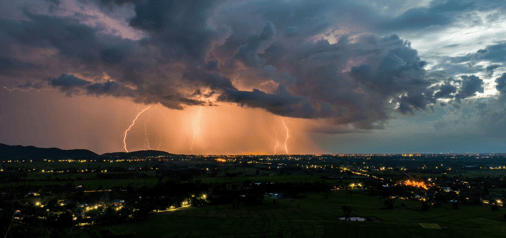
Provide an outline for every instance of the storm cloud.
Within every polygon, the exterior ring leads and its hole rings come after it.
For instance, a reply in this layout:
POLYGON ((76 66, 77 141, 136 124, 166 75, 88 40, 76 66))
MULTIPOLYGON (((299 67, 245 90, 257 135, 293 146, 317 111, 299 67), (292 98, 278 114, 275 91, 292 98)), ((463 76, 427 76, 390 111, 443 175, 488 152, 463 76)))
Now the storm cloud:
MULTIPOLYGON (((394 34, 380 37, 373 34, 448 25, 454 21, 457 12, 467 11, 476 7, 473 1, 452 1, 434 2, 425 7, 417 7, 394 17, 380 16, 364 5, 350 1, 274 1, 267 6, 264 1, 224 1, 102 0, 86 2, 107 13, 128 9, 132 10, 135 15, 126 21, 126 27, 141 32, 144 37, 136 40, 104 33, 105 26, 88 24, 84 21, 70 16, 44 14, 24 10, 23 14, 30 20, 22 21, 0 18, 0 46, 22 45, 31 49, 45 50, 51 54, 47 61, 21 60, 18 52, 5 50, 0 57, 0 74, 21 76, 30 74, 29 80, 37 81, 34 74, 43 68, 47 69, 38 81, 49 80, 47 85, 71 96, 77 94, 129 98, 136 102, 148 104, 159 103, 171 109, 183 109, 187 106, 226 103, 233 103, 243 107, 260 108, 277 115, 296 118, 324 118, 336 125, 352 123, 359 129, 381 128, 395 114, 413 114, 421 110, 427 110, 441 99, 464 100, 484 91, 483 80, 473 75, 461 76, 461 88, 428 77, 426 69, 427 64, 409 42, 394 34), (357 34, 353 31, 338 32, 346 28, 360 28, 368 34, 357 34), (348 22, 347 27, 340 22, 348 22)), ((502 61, 500 54, 504 47, 500 44, 483 49, 483 57, 492 61, 502 61)), ((62 4, 52 4, 53 9, 62 4)))
POLYGON ((483 80, 478 77, 477 77, 473 75, 469 76, 462 76, 462 87, 458 94, 456 95, 456 99, 463 99, 474 96, 479 92, 482 93, 484 92, 483 84, 483 80))

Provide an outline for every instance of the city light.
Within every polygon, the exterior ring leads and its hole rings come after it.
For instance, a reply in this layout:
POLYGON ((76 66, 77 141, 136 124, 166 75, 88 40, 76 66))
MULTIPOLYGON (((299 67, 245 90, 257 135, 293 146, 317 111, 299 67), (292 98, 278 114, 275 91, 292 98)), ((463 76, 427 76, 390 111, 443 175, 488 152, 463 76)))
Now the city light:
POLYGON ((428 187, 431 186, 422 181, 420 182, 409 180, 405 180, 405 181, 401 183, 407 186, 422 188, 426 190, 428 190, 428 187))

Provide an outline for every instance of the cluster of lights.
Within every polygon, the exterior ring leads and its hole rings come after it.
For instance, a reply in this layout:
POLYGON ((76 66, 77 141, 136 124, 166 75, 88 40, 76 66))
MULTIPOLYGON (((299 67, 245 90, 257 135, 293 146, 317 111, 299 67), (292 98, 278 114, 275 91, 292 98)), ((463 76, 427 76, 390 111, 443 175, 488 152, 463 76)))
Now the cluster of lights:
POLYGON ((97 205, 93 206, 86 206, 85 209, 87 211, 98 209, 101 205, 97 205))
POLYGON ((431 186, 422 181, 420 182, 409 180, 407 180, 401 183, 407 186, 422 188, 426 190, 428 190, 428 187, 431 186))
POLYGON ((352 183, 348 186, 351 187, 353 189, 357 187, 358 188, 362 188, 362 184, 360 183, 352 183))

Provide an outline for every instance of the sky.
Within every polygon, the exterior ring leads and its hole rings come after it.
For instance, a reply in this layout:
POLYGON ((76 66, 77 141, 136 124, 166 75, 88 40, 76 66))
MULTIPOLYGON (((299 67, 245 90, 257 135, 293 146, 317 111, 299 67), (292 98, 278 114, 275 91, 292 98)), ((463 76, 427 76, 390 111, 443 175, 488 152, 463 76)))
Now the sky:
POLYGON ((20 0, 16 1, 0 1, 0 143, 69 149, 88 149, 98 153, 154 149, 181 154, 277 154, 402 153, 506 153, 506 2, 494 0, 203 0, 20 0))

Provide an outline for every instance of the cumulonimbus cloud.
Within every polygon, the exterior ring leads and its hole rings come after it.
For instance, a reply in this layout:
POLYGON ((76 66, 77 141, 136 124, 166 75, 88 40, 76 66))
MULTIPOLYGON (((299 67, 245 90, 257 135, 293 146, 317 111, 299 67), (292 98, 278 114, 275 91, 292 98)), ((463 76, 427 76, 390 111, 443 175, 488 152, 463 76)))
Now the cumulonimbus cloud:
MULTIPOLYGON (((173 109, 180 109, 192 105, 204 105, 212 97, 219 103, 234 103, 246 107, 261 108, 278 115, 299 118, 327 118, 335 124, 355 123, 356 128, 366 129, 379 128, 396 112, 407 114, 426 109, 440 99, 464 99, 483 91, 482 80, 475 76, 462 77, 463 88, 459 90, 450 84, 434 86, 436 82, 427 76, 426 65, 409 43, 394 35, 380 38, 370 34, 361 34, 351 37, 346 34, 331 33, 338 29, 335 13, 349 11, 366 13, 371 11, 350 2, 274 1, 273 8, 266 8, 255 2, 243 1, 233 3, 225 1, 102 0, 89 2, 98 4, 103 11, 114 11, 128 6, 134 10, 135 16, 128 20, 128 26, 142 32, 147 36, 138 41, 100 33, 100 25, 90 26, 68 16, 51 16, 24 11, 29 21, 0 20, 0 46, 21 45, 25 47, 50 50, 55 56, 42 63, 17 60, 15 52, 7 51, 0 56, 0 60, 14 66, 7 68, 0 66, 0 74, 23 76, 23 72, 37 72, 46 67, 51 76, 39 79, 48 81, 48 85, 70 95, 81 93, 98 96, 103 95, 131 98, 137 102, 158 103, 173 109), (328 35, 340 40, 336 43, 329 42, 328 35)), ((373 15, 362 19, 364 27, 377 27, 372 32, 387 29, 386 25, 401 30, 413 19, 405 14, 389 20, 373 15), (389 24, 397 18, 396 24, 389 24)), ((433 4, 429 8, 410 11, 423 20, 416 26, 420 28, 436 24, 426 16, 438 16, 438 24, 446 24, 453 19, 433 4)), ((447 2, 456 8, 467 8, 472 5, 447 2)))

